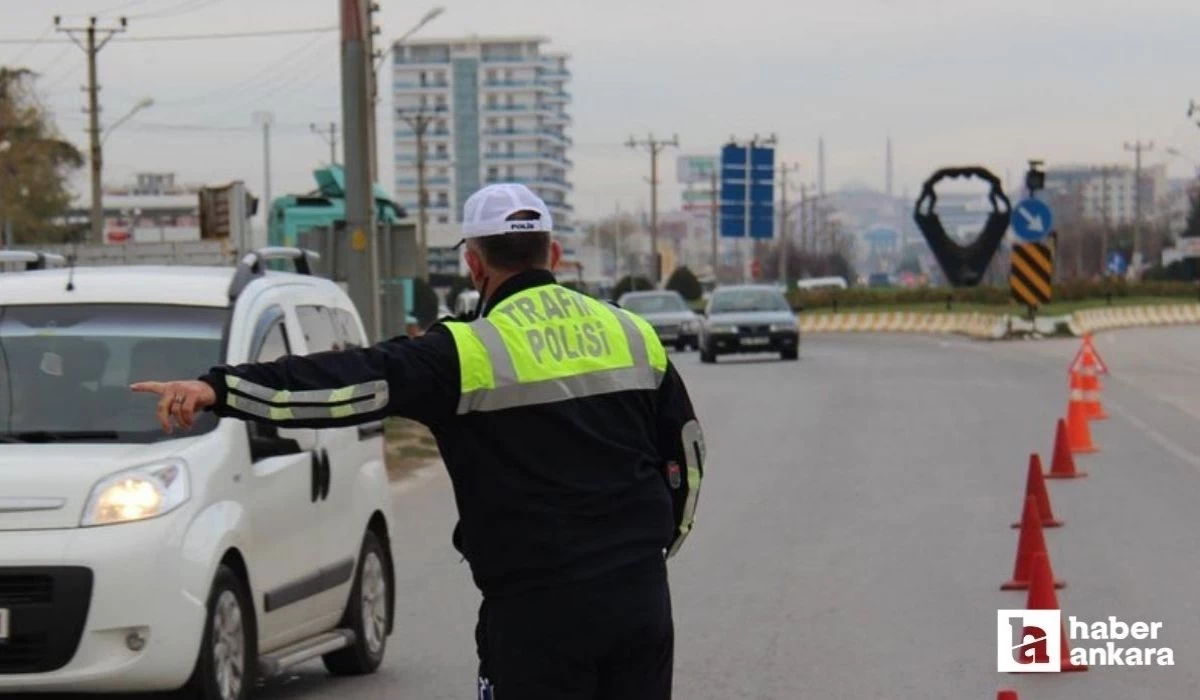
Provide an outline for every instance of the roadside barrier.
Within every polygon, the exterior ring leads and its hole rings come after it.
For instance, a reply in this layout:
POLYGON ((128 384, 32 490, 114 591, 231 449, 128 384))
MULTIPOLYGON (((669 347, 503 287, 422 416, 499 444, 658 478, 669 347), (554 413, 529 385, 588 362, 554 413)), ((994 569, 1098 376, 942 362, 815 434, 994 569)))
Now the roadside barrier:
MULTIPOLYGON (((980 339, 1002 339, 1009 331, 1009 314, 969 312, 890 312, 852 311, 835 313, 800 313, 799 322, 801 332, 879 332, 945 334, 959 334, 980 339)), ((1083 310, 1061 318, 1060 323, 1065 323, 1071 334, 1078 336, 1088 336, 1094 332, 1119 328, 1161 326, 1200 323, 1200 304, 1169 304, 1156 306, 1111 307, 1083 310)), ((1034 330, 1034 325, 1024 319, 1013 317, 1013 327, 1029 326, 1028 330, 1034 330)))
POLYGON ((1076 311, 1070 318, 1069 324, 1074 334, 1080 336, 1104 330, 1133 327, 1146 327, 1200 323, 1200 304, 1165 304, 1167 305, 1145 306, 1110 307, 1076 311))
POLYGON ((801 332, 883 332, 949 334, 962 334, 979 338, 1000 338, 1004 332, 1004 317, 996 314, 939 312, 866 312, 801 314, 799 318, 801 332))

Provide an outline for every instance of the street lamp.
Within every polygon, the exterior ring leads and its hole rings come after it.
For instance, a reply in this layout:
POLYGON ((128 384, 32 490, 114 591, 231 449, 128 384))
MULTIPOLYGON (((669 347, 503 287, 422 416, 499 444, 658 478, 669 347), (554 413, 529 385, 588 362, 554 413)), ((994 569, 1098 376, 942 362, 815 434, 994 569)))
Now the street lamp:
POLYGON ((103 133, 100 141, 104 143, 109 135, 116 129, 130 119, 140 111, 153 106, 154 102, 152 98, 146 97, 141 99, 133 106, 131 110, 107 128, 103 133))

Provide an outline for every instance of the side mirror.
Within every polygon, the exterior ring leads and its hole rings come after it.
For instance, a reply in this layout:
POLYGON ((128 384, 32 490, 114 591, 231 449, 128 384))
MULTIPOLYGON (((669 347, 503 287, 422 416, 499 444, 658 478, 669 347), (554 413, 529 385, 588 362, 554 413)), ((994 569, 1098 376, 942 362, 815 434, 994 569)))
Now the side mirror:
POLYGON ((260 425, 251 425, 249 433, 249 444, 252 463, 268 458, 302 453, 316 449, 316 434, 314 430, 308 429, 293 429, 281 430, 272 426, 260 425))
POLYGON ((293 428, 291 429, 277 429, 277 434, 280 439, 292 441, 296 443, 301 451, 308 451, 315 450, 317 446, 317 437, 315 429, 301 428, 293 428))

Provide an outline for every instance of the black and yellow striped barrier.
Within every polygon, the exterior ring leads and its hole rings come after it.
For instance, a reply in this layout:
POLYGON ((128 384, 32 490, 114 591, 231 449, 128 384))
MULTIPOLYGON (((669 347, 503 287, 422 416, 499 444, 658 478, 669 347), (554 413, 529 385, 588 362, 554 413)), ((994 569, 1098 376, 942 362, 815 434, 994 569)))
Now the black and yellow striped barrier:
POLYGON ((1054 260, 1053 249, 1048 245, 1041 243, 1024 243, 1013 246, 1011 257, 1010 285, 1013 299, 1024 306, 1036 309, 1050 301, 1052 297, 1052 284, 1054 268, 1054 260))

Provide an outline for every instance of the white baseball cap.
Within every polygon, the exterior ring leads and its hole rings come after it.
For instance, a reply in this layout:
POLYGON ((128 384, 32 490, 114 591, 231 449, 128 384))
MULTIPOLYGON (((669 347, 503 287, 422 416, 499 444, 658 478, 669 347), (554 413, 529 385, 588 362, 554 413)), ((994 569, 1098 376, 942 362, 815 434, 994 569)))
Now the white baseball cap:
POLYGON ((541 231, 552 232, 553 228, 552 217, 544 201, 524 185, 515 183, 499 183, 488 185, 471 195, 465 203, 462 230, 464 239, 475 238, 519 232, 541 231), (538 214, 537 218, 509 221, 508 217, 520 211, 532 211, 538 214))

